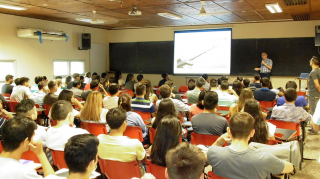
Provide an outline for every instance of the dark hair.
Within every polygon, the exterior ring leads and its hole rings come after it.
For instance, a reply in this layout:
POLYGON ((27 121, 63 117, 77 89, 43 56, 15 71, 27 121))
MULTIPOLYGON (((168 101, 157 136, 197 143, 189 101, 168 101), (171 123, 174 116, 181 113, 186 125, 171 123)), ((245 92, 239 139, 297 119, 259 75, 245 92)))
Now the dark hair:
POLYGON ((16 85, 17 87, 20 83, 20 78, 16 78, 14 81, 14 82, 16 85))
POLYGON ((113 84, 111 85, 110 85, 109 89, 109 93, 112 95, 114 95, 118 92, 120 88, 118 84, 113 84))
POLYGON ((163 99, 159 104, 156 114, 156 117, 152 125, 153 128, 156 129, 159 123, 160 123, 164 116, 170 115, 174 115, 178 116, 178 115, 176 111, 175 107, 171 99, 163 99))
POLYGON ((48 86, 49 89, 51 90, 58 84, 54 81, 49 81, 48 86))
POLYGON ((320 61, 319 57, 315 56, 313 56, 311 60, 315 65, 319 66, 320 65, 320 61))
POLYGON ((34 80, 35 82, 35 84, 37 84, 43 80, 43 76, 36 76, 34 80))
POLYGON ((62 76, 56 76, 55 79, 62 79, 62 76))
POLYGON ((196 86, 200 88, 205 84, 205 79, 201 77, 199 78, 198 78, 196 82, 196 86))
POLYGON ((204 99, 205 93, 206 95, 207 90, 202 90, 199 95, 198 98, 198 100, 196 106, 201 109, 203 110, 204 108, 204 104, 203 106, 202 102, 204 99))
POLYGON ((126 79, 125 84, 130 81, 132 81, 133 77, 134 79, 133 73, 132 75, 131 73, 127 75, 126 79))
POLYGON ((145 91, 146 93, 146 86, 143 84, 139 84, 138 86, 137 84, 136 90, 136 94, 139 95, 139 96, 144 94, 145 91))
POLYGON ((163 85, 159 88, 160 95, 163 97, 161 98, 169 98, 171 94, 171 89, 167 84, 165 84, 163 85))
POLYGON ((193 90, 195 87, 195 82, 190 81, 188 84, 188 90, 193 90))
POLYGON ((81 75, 80 78, 80 80, 84 80, 84 76, 81 75))
POLYGON ((242 89, 243 91, 243 86, 241 82, 238 80, 237 80, 233 82, 232 89, 236 92, 238 96, 240 96, 242 89))
POLYGON ((263 87, 269 87, 270 81, 267 77, 265 77, 261 79, 262 88, 263 87))
POLYGON ((72 77, 71 76, 67 76, 65 79, 65 84, 67 84, 71 81, 72 77))
POLYGON ((81 84, 80 80, 75 79, 73 82, 73 87, 77 87, 78 85, 82 85, 81 84))
POLYGON ((261 79, 261 78, 260 74, 255 74, 254 77, 255 80, 257 81, 261 79))
POLYGON ((6 75, 5 80, 8 81, 14 77, 15 76, 8 74, 10 75, 6 75))
POLYGON ((65 89, 66 90, 62 90, 59 95, 58 98, 58 100, 65 100, 71 102, 71 100, 73 96, 73 92, 69 90, 65 89))
POLYGON ((111 129, 119 129, 123 123, 123 122, 127 120, 126 111, 124 109, 117 107, 118 108, 113 108, 109 110, 106 116, 107 123, 111 129))
POLYGON ((96 74, 94 75, 92 75, 92 81, 97 80, 99 83, 100 81, 100 76, 96 74))
POLYGON ((43 89, 45 85, 45 82, 42 82, 42 81, 38 83, 38 87, 39 91, 43 89))
POLYGON ((189 79, 188 82, 188 83, 192 82, 195 83, 195 80, 193 79, 189 79))
POLYGON ((131 103, 132 99, 131 95, 127 94, 129 93, 124 93, 122 94, 121 94, 118 100, 118 107, 123 108, 126 112, 127 110, 127 112, 132 110, 131 107, 131 103))
POLYGON ((99 81, 97 80, 92 80, 90 84, 90 89, 94 90, 99 84, 99 81))
POLYGON ((27 137, 30 142, 34 133, 35 129, 37 129, 37 125, 34 121, 27 117, 15 117, 13 118, 8 120, 4 125, 2 129, 2 140, 3 150, 6 152, 12 152, 19 148, 21 144, 27 137))
POLYGON ((151 162, 159 166, 161 166, 165 167, 166 165, 165 156, 168 150, 175 148, 180 142, 180 138, 182 134, 182 129, 180 121, 176 116, 170 115, 166 115, 161 121, 158 125, 155 136, 150 155, 151 162))
POLYGON ((47 80, 47 77, 45 76, 43 76, 43 80, 47 80))
POLYGON ((229 88, 229 82, 225 80, 221 81, 221 86, 220 84, 221 90, 228 90, 229 88))
POLYGON ((205 156, 200 148, 195 145, 190 144, 186 142, 184 142, 179 144, 176 148, 172 149, 167 152, 166 157, 167 170, 169 178, 180 179, 196 179, 200 178, 200 177, 203 172, 206 161, 205 156))
POLYGON ((203 79, 206 80, 208 79, 208 76, 209 75, 205 74, 201 76, 203 77, 201 78, 205 78, 203 79))
POLYGON ((91 134, 79 134, 81 135, 76 135, 70 138, 69 139, 67 143, 65 144, 64 153, 64 158, 67 165, 70 173, 86 173, 87 168, 90 163, 92 160, 96 161, 97 157, 99 141, 95 135, 91 134))
POLYGON ((95 72, 93 72, 92 75, 97 75, 97 73, 95 72))
POLYGON ((245 102, 244 111, 245 112, 249 113, 254 119, 255 120, 254 125, 255 132, 254 136, 250 139, 249 143, 251 142, 255 142, 260 143, 267 144, 268 142, 269 135, 266 121, 264 119, 261 110, 260 105, 257 100, 251 99, 250 99, 245 102))
POLYGON ((175 87, 172 85, 174 85, 172 80, 168 80, 164 83, 167 84, 170 88, 175 87))
POLYGON ((250 83, 250 80, 247 78, 246 77, 243 81, 243 83, 245 87, 249 87, 250 83))
POLYGON ((91 74, 91 72, 86 72, 85 75, 85 77, 89 77, 91 74))
POLYGON ((255 119, 248 113, 246 112, 238 112, 231 116, 229 125, 232 136, 235 139, 246 139, 250 134, 254 126, 255 119))
POLYGON ((210 81, 210 87, 217 87, 218 83, 219 82, 215 79, 213 77, 210 81))
POLYGON ((163 73, 161 76, 163 77, 161 78, 165 78, 169 75, 166 73, 163 73))
POLYGON ((242 82, 243 81, 243 77, 242 76, 238 76, 237 79, 238 81, 242 82))
POLYGON ((140 73, 137 77, 138 82, 139 82, 143 79, 143 75, 141 74, 140 73))
POLYGON ((57 102, 52 105, 51 110, 51 116, 53 120, 61 121, 66 119, 69 113, 73 111, 73 106, 72 108, 71 102, 64 100, 58 100, 57 102))
POLYGON ((144 97, 145 99, 150 101, 150 97, 151 95, 149 94, 153 94, 153 91, 151 83, 149 80, 145 80, 146 89, 146 93, 144 97))
POLYGON ((285 98, 287 102, 294 102, 297 98, 297 94, 296 89, 292 88, 289 88, 285 90, 284 95, 285 98))
POLYGON ((107 75, 108 74, 104 72, 101 74, 101 78, 104 79, 107 75))
POLYGON ((27 82, 31 80, 27 77, 21 77, 19 83, 19 85, 23 85, 27 82))
POLYGON ((286 84, 286 89, 291 88, 297 89, 297 85, 295 81, 288 81, 286 84))
POLYGON ((210 91, 206 92, 206 93, 204 97, 204 108, 208 110, 213 110, 215 107, 216 109, 216 107, 218 103, 218 94, 214 91, 210 91))
POLYGON ((21 101, 20 100, 20 104, 19 102, 15 107, 16 113, 17 116, 22 117, 29 117, 34 113, 33 109, 34 111, 35 104, 33 100, 31 99, 25 99, 21 101))
POLYGON ((229 80, 227 76, 224 75, 220 78, 221 82, 226 80, 227 82, 229 80))
POLYGON ((122 73, 120 72, 116 72, 115 75, 115 79, 114 83, 117 83, 118 85, 118 81, 120 77, 121 74, 122 76, 122 73))
POLYGON ((74 73, 72 76, 74 80, 81 75, 78 73, 74 73))

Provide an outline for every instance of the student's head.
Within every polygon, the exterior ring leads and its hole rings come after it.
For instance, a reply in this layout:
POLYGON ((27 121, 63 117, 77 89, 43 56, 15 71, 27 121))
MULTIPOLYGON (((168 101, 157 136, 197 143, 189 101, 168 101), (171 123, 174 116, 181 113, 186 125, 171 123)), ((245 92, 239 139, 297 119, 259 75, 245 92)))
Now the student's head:
POLYGON ((261 77, 260 74, 255 74, 254 77, 255 82, 256 81, 260 81, 261 77))
POLYGON ((267 88, 269 88, 270 80, 266 77, 265 77, 261 79, 261 86, 267 88))
POLYGON ((43 90, 43 89, 45 86, 45 82, 42 81, 38 83, 38 87, 39 91, 43 90))
POLYGON ((241 82, 243 81, 243 77, 241 76, 237 76, 237 80, 241 82))
POLYGON ((129 81, 134 81, 134 77, 133 74, 128 74, 126 78, 126 83, 129 81))
POLYGON ((176 115, 176 110, 174 105, 171 99, 163 99, 159 104, 156 115, 156 117, 153 123, 152 127, 155 129, 156 129, 158 125, 163 118, 164 116, 171 115, 176 115))
POLYGON ((99 83, 99 81, 97 80, 92 80, 90 84, 90 89, 93 90, 98 87, 99 83))
POLYGON ((91 72, 86 72, 85 75, 85 77, 90 78, 91 76, 91 72))
POLYGON ((295 81, 288 81, 286 84, 286 89, 290 88, 297 89, 297 85, 295 81))
POLYGON ((67 76, 65 79, 65 84, 67 84, 71 81, 72 77, 71 76, 67 76))
POLYGON ((260 55, 262 55, 262 59, 265 60, 266 60, 268 56, 266 52, 264 52, 260 55))
POLYGON ((103 72, 101 75, 102 80, 103 79, 106 78, 107 74, 108 73, 103 72))
POLYGON ((81 112, 80 115, 80 119, 84 120, 95 121, 101 121, 101 117, 102 108, 101 103, 102 105, 102 95, 100 92, 96 91, 91 91, 86 99, 86 101, 84 107, 81 112))
POLYGON ((137 84, 136 91, 137 96, 144 96, 146 93, 146 86, 143 84, 139 84, 138 86, 137 84))
POLYGON ((92 75, 92 81, 94 80, 98 80, 96 81, 100 82, 100 76, 96 74, 94 75, 92 75))
POLYGON ((111 84, 109 87, 109 92, 112 96, 118 94, 120 88, 118 84, 111 84))
POLYGON ((214 78, 213 77, 210 81, 210 87, 217 87, 218 85, 218 80, 217 80, 214 78))
POLYGON ((56 79, 57 87, 60 87, 58 88, 62 87, 62 80, 60 79, 56 79))
POLYGON ((21 77, 19 83, 19 85, 25 86, 29 86, 30 80, 28 77, 21 77))
POLYGON ((119 129, 123 131, 125 131, 127 125, 127 121, 126 110, 125 110, 122 108, 116 107, 118 108, 113 108, 109 110, 106 116, 107 123, 111 129, 115 129, 115 130, 119 129))
POLYGON ((244 88, 245 86, 246 88, 249 87, 250 83, 250 80, 247 78, 246 77, 243 81, 244 88))
POLYGON ((167 179, 202 179, 204 174, 203 173, 204 168, 206 160, 205 155, 200 148, 195 145, 190 144, 186 142, 184 142, 179 144, 176 148, 169 150, 166 155, 166 163, 167 167, 166 170, 165 175, 167 179))
POLYGON ((74 96, 73 97, 73 92, 69 90, 65 89, 66 90, 62 90, 59 95, 58 98, 58 100, 65 100, 69 102, 71 102, 71 100, 74 96))
POLYGON ((320 61, 319 57, 315 56, 314 55, 310 61, 310 66, 314 66, 319 67, 320 63, 320 61))
POLYGON ((35 129, 37 129, 37 125, 34 121, 27 117, 15 117, 13 118, 8 120, 4 125, 2 129, 2 144, 5 152, 13 152, 17 150, 17 149, 21 149, 21 153, 26 152, 24 151, 30 150, 28 146, 31 141, 32 144, 33 140, 33 137, 35 129))
POLYGON ((31 99, 25 99, 23 100, 19 103, 17 104, 15 108, 16 110, 16 115, 19 117, 27 117, 32 119, 35 120, 37 119, 37 113, 34 101, 31 99))
POLYGON ((219 79, 222 81, 228 81, 229 80, 228 77, 224 75, 225 76, 223 76, 219 79))
MULTIPOLYGON (((108 78, 104 78, 101 82, 102 85, 105 86, 109 86, 109 80, 108 78)), ((110 79, 110 80, 114 80, 115 79, 110 79)), ((114 82, 113 81, 113 83, 114 83, 114 82)))
POLYGON ((204 107, 203 103, 205 94, 206 94, 207 90, 202 90, 199 95, 198 98, 198 100, 196 106, 199 108, 203 110, 204 108, 204 107))
POLYGON ((172 90, 169 86, 170 85, 165 84, 163 85, 159 88, 160 95, 163 97, 161 98, 169 98, 171 94, 172 90))
POLYGON ((73 81, 73 87, 78 88, 80 88, 81 84, 81 81, 77 79, 73 81))
POLYGON ((163 79, 167 79, 168 78, 168 74, 166 73, 164 73, 161 75, 163 79))
POLYGON ((84 76, 80 76, 80 82, 84 82, 84 76))
POLYGON ((196 83, 196 87, 201 88, 203 87, 205 83, 205 79, 201 77, 199 78, 198 78, 196 83))
POLYGON ((244 89, 243 89, 239 97, 239 99, 237 103, 237 107, 233 108, 233 111, 234 113, 242 110, 245 105, 247 100, 252 99, 254 99, 253 93, 251 89, 250 88, 246 88, 244 89))
POLYGON ((43 76, 39 76, 35 77, 34 82, 35 80, 35 84, 37 84, 43 80, 43 76))
POLYGON ((295 101, 297 98, 297 94, 296 89, 292 88, 289 88, 285 90, 284 95, 286 101, 289 102, 295 102, 295 101))
POLYGON ((165 156, 168 150, 175 148, 180 142, 180 140, 182 133, 182 129, 180 121, 175 115, 166 115, 161 121, 158 125, 155 136, 151 151, 150 156, 151 161, 156 165, 165 167, 166 165, 165 160, 165 156))
POLYGON ((61 79, 59 80, 62 80, 62 76, 57 76, 56 75, 55 80, 61 79))
POLYGON ((64 158, 69 170, 70 174, 77 173, 90 173, 95 170, 97 165, 98 159, 98 149, 99 141, 95 135, 91 134, 79 134, 81 135, 76 135, 70 138, 66 144, 65 143, 64 154, 64 158))
POLYGON ((10 85, 13 81, 14 76, 9 74, 8 76, 7 74, 5 78, 6 82, 10 82, 10 85))
POLYGON ((240 95, 242 90, 243 90, 243 86, 241 82, 237 80, 235 81, 234 81, 232 85, 232 89, 236 92, 238 96, 240 95))
POLYGON ((205 75, 202 75, 202 79, 203 77, 206 82, 208 79, 208 75, 207 74, 203 74, 205 75))
POLYGON ((217 93, 213 91, 209 91, 208 93, 207 91, 204 97, 204 109, 208 110, 212 110, 215 109, 218 103, 218 95, 217 93))
POLYGON ((131 103, 132 99, 131 95, 127 93, 124 93, 120 95, 118 101, 118 106, 126 111, 127 111, 127 112, 132 110, 131 107, 131 103))
POLYGON ((221 81, 221 85, 220 86, 221 90, 228 90, 229 88, 229 82, 225 80, 223 81, 221 81))
POLYGON ((195 80, 193 79, 189 79, 188 82, 188 83, 192 82, 195 83, 195 80))
POLYGON ((245 112, 238 112, 231 116, 229 126, 228 132, 232 137, 232 139, 243 140, 249 140, 250 137, 253 137, 255 130, 253 129, 255 120, 254 119, 249 113, 245 112))
POLYGON ((195 87, 195 82, 191 81, 188 83, 188 90, 193 90, 195 87))
POLYGON ((72 76, 74 80, 78 79, 79 81, 80 75, 79 73, 74 73, 72 76))
POLYGON ((53 93, 57 91, 57 83, 54 81, 50 81, 49 80, 48 87, 51 93, 52 92, 53 93))
POLYGON ((51 115, 52 119, 58 121, 62 121, 69 120, 70 124, 74 123, 73 122, 73 108, 71 104, 71 102, 64 100, 59 100, 51 106, 51 115))
POLYGON ((14 81, 14 82, 17 87, 20 83, 20 78, 16 78, 14 81))
POLYGON ((143 75, 141 74, 140 73, 137 77, 138 82, 144 81, 143 80, 143 75))
POLYGON ((93 71, 92 76, 94 75, 98 75, 95 71, 94 73, 93 71))

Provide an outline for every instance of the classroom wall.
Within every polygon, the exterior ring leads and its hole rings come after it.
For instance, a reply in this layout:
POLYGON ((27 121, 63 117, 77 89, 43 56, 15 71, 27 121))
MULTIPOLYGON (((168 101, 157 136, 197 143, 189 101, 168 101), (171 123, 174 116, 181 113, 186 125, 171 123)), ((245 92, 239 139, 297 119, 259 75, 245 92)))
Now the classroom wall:
MULTIPOLYGON (((100 29, 92 28, 81 26, 55 22, 35 19, 4 14, 0 14, 0 60, 16 60, 16 72, 15 77, 28 76, 31 80, 31 84, 34 84, 34 77, 40 75, 47 76, 49 80, 53 79, 53 60, 57 59, 68 60, 85 60, 86 64, 86 70, 90 70, 89 63, 90 54, 89 50, 78 50, 79 33, 91 33, 91 44, 107 44, 107 51, 109 50, 108 43, 108 31, 100 29), (68 42, 62 41, 55 41, 43 40, 43 44, 40 44, 38 39, 19 38, 16 31, 18 27, 28 27, 32 28, 54 30, 63 31, 68 34, 69 38, 68 42)), ((104 61, 108 59, 100 59, 104 61)))
MULTIPOLYGON (((111 43, 132 42, 159 41, 174 41, 174 30, 191 29, 219 28, 222 27, 232 27, 232 38, 235 39, 265 38, 276 38, 311 37, 315 37, 315 26, 320 25, 320 21, 306 21, 300 22, 296 21, 282 22, 275 22, 255 23, 241 24, 219 25, 194 26, 178 27, 152 28, 139 29, 117 30, 111 30, 109 33, 109 37, 108 41, 111 43)), ((286 82, 290 80, 294 80, 298 77, 286 77, 272 76, 271 80, 275 88, 284 87, 286 82)), ((175 85, 179 87, 186 84, 185 76, 169 76, 174 81, 175 85)), ((149 79, 153 85, 157 85, 162 75, 144 74, 145 79, 149 79)), ((237 78, 235 76, 231 76, 230 79, 232 81, 237 78)), ((273 59, 270 56, 270 58, 275 61, 278 59, 273 59)), ((123 74, 124 78, 126 77, 126 74, 123 74)), ((252 79, 254 77, 248 77, 252 79)))

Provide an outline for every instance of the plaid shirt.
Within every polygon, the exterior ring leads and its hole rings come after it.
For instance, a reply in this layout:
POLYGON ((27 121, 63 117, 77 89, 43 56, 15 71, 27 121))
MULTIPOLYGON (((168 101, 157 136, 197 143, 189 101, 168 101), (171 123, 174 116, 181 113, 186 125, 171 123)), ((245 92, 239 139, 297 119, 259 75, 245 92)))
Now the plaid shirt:
POLYGON ((299 123, 301 118, 304 121, 309 121, 312 117, 312 115, 307 112, 301 107, 296 107, 294 104, 286 103, 282 106, 275 106, 273 109, 272 113, 271 118, 274 119, 282 121, 297 123, 299 123))
MULTIPOLYGON (((272 71, 266 67, 262 62, 261 60, 261 64, 260 73, 269 73, 272 71)), ((271 66, 272 68, 273 63, 271 59, 267 58, 265 61, 267 65, 271 66)))

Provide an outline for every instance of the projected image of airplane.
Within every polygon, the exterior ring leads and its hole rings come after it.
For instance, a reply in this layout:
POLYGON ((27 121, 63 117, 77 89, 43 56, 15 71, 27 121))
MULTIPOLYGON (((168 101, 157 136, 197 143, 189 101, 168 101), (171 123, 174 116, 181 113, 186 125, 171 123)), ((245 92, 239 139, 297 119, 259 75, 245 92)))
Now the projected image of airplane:
POLYGON ((189 62, 191 62, 204 54, 215 48, 215 46, 213 46, 213 47, 196 56, 188 60, 184 60, 178 59, 177 62, 177 68, 191 67, 195 64, 191 63, 189 62))

